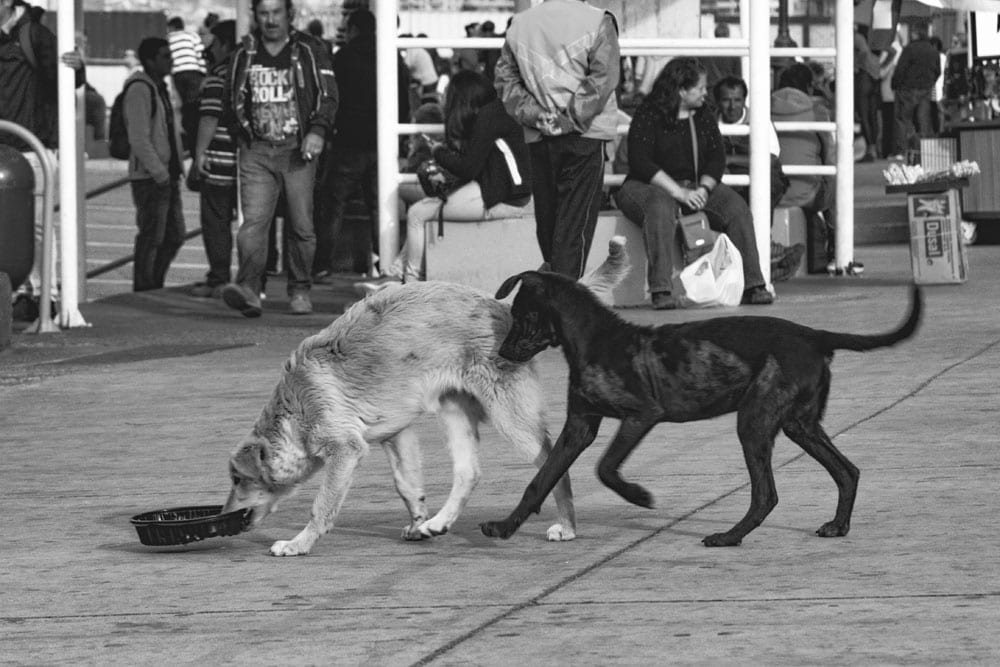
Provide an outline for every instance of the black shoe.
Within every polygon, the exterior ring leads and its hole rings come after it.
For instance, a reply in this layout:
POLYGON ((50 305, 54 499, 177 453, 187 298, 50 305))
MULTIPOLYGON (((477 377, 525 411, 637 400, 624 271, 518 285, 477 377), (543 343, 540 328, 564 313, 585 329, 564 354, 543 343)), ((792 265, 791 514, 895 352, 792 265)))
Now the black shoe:
POLYGON ((260 298, 250 290, 239 284, 231 283, 222 288, 222 298, 226 305, 240 312, 244 317, 251 318, 261 317, 262 311, 260 298))
POLYGON ((747 289, 743 294, 741 301, 741 305, 769 305, 773 303, 774 299, 773 295, 763 286, 758 286, 747 289))

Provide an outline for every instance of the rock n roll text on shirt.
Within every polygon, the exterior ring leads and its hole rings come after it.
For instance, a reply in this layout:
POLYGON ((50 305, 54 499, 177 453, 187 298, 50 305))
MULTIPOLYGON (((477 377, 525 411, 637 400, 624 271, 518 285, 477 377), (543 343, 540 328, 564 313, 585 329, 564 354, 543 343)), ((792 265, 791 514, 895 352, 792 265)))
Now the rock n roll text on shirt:
POLYGON ((291 65, 290 48, 287 44, 276 56, 271 56, 264 48, 257 52, 248 72, 249 78, 252 123, 255 137, 266 141, 281 142, 298 138, 299 127, 293 71, 291 65))

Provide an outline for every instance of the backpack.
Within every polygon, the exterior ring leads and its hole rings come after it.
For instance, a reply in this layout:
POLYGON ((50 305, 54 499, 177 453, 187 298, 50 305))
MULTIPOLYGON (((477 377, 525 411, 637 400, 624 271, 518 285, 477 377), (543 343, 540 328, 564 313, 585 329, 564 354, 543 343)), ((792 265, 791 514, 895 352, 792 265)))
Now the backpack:
POLYGON ((142 79, 133 79, 125 83, 122 91, 115 97, 110 114, 108 135, 109 151, 110 156, 119 159, 126 160, 130 158, 131 150, 123 109, 125 93, 130 85, 137 82, 141 82, 153 89, 154 98, 151 113, 151 118, 155 116, 156 110, 155 96, 156 92, 151 83, 142 79))

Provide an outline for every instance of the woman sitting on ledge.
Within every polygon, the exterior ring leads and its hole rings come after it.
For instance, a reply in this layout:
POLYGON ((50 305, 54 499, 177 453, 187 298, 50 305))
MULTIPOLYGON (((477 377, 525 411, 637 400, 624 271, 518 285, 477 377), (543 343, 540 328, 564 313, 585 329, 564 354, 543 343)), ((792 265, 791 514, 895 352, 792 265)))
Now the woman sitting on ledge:
POLYGON ((751 211, 738 193, 720 182, 725 166, 724 147, 715 114, 705 106, 706 76, 704 67, 694 58, 676 58, 668 63, 657 77, 650 93, 636 111, 627 138, 629 173, 615 199, 623 213, 643 229, 648 261, 648 280, 653 309, 674 309, 677 303, 672 293, 673 272, 681 257, 676 227, 679 212, 704 211, 713 230, 727 234, 742 255, 745 286, 742 304, 769 305, 773 300, 761 272, 751 211))
MULTIPOLYGON (((449 194, 443 209, 443 219, 450 222, 476 222, 494 219, 521 217, 529 213, 531 173, 529 157, 521 126, 508 115, 489 80, 481 74, 471 71, 461 71, 452 78, 446 90, 444 108, 445 142, 430 141, 432 155, 441 166, 459 179, 460 186, 449 194)), ((386 273, 390 279, 412 281, 424 279, 425 222, 437 220, 442 203, 439 198, 429 197, 412 204, 407 213, 406 242, 397 261, 386 273)))

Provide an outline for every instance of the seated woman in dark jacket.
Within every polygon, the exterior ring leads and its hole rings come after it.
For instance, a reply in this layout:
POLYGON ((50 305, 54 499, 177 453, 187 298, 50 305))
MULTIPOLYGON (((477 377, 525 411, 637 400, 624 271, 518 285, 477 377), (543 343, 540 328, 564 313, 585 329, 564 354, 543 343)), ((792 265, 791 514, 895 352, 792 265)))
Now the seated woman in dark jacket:
POLYGON ((727 234, 743 257, 745 287, 742 304, 769 304, 774 301, 761 272, 751 212, 745 202, 735 191, 721 183, 725 160, 722 138, 714 113, 703 105, 707 94, 705 69, 694 58, 676 58, 667 64, 657 78, 649 95, 636 111, 627 138, 629 173, 615 200, 628 218, 643 227, 648 261, 648 280, 654 309, 673 309, 677 303, 671 292, 673 273, 681 258, 675 221, 681 212, 704 210, 713 230, 727 234), (696 135, 697 155, 692 142, 692 126, 696 135))
MULTIPOLYGON (((474 222, 492 219, 519 217, 527 214, 531 195, 530 161, 521 126, 507 114, 492 85, 481 73, 462 70, 453 76, 446 91, 444 108, 445 142, 430 141, 433 157, 445 169, 458 178, 462 185, 449 194, 443 210, 443 218, 450 222, 474 222)), ((409 281, 424 279, 423 265, 425 245, 425 222, 437 219, 442 200, 431 197, 416 202, 408 209, 406 243, 401 254, 401 260, 387 274, 409 281)))

